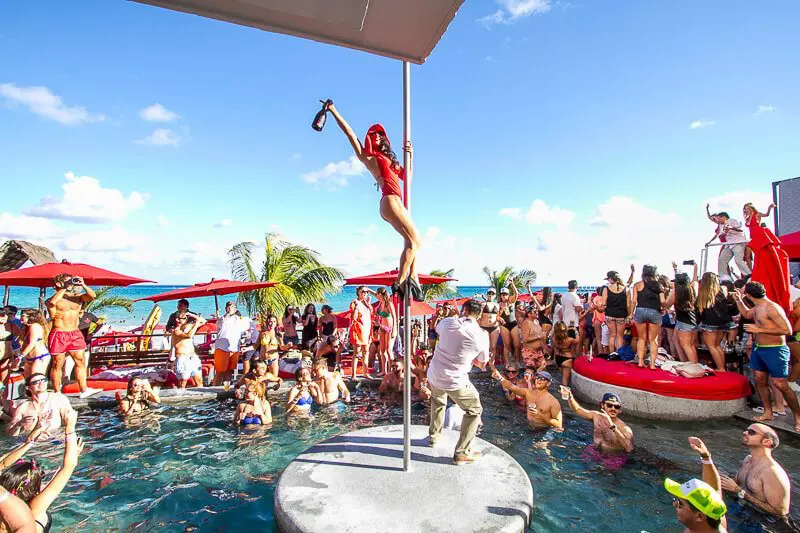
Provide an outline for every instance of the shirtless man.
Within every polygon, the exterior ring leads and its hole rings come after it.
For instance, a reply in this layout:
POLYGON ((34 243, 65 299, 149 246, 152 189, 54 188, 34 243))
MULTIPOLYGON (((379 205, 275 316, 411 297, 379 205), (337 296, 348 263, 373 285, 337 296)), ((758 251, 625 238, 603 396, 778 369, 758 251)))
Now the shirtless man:
POLYGON ((558 430, 563 430, 563 424, 561 408, 559 402, 547 391, 553 380, 552 376, 546 371, 537 372, 534 367, 527 367, 523 375, 527 387, 517 386, 505 378, 494 368, 493 377, 499 380, 503 388, 511 391, 525 399, 527 407, 526 411, 528 423, 531 428, 541 428, 552 427, 558 430))
POLYGON ((500 325, 498 319, 500 308, 499 304, 496 300, 496 290, 491 286, 487 291, 481 314, 479 320, 479 326, 489 334, 490 348, 490 361, 494 364, 496 356, 496 349, 500 333, 500 325))
POLYGON ((389 392, 402 392, 404 379, 404 370, 402 361, 396 360, 392 362, 390 372, 383 376, 382 380, 379 386, 379 393, 382 394, 389 392))
POLYGON ((334 373, 330 372, 328 366, 328 362, 323 358, 317 360, 315 364, 315 381, 319 387, 320 393, 318 400, 321 405, 332 405, 340 400, 346 403, 350 403, 350 393, 341 376, 338 372, 334 373))
POLYGON ((773 451, 779 446, 779 439, 777 433, 771 428, 763 424, 753 423, 742 434, 742 444, 747 447, 750 453, 743 461, 742 466, 733 479, 725 475, 720 476, 722 490, 735 494, 740 500, 745 500, 764 512, 775 516, 784 517, 788 515, 790 507, 790 481, 786 472, 772 456, 773 451))
POLYGON ((327 360, 328 367, 333 363, 335 367, 339 367, 341 363, 341 354, 343 350, 343 344, 335 333, 329 336, 323 341, 318 343, 316 348, 315 359, 318 360, 327 360))
POLYGON ((764 285, 757 282, 748 282, 745 286, 744 291, 754 305, 751 309, 744 303, 738 290, 732 294, 743 318, 753 320, 754 324, 744 324, 744 330, 755 336, 749 364, 754 373, 758 394, 762 402, 764 414, 753 418, 758 422, 773 420, 769 378, 772 378, 772 383, 780 392, 794 414, 795 431, 800 431, 800 404, 796 395, 788 386, 790 351, 785 342, 785 335, 791 335, 791 326, 783 309, 767 298, 764 285))
POLYGON ((561 390, 568 394, 568 402, 573 411, 584 419, 592 421, 594 425, 593 444, 595 449, 604 453, 619 455, 625 453, 631 453, 634 447, 633 442, 633 432, 618 416, 622 409, 621 403, 616 395, 609 393, 603 395, 599 411, 590 411, 581 407, 574 398, 571 392, 565 388, 561 390))
POLYGON ((175 317, 175 325, 171 335, 172 345, 175 351, 176 361, 175 365, 177 378, 180 382, 180 388, 185 389, 189 379, 193 378, 196 387, 203 387, 202 372, 202 366, 200 360, 196 354, 193 342, 193 337, 201 326, 207 321, 198 315, 186 311, 175 317))
POLYGON ((30 398, 22 402, 14 411, 11 419, 5 429, 6 435, 15 436, 29 433, 39 422, 42 429, 39 440, 48 440, 60 432, 63 420, 74 411, 66 397, 59 392, 47 392, 47 376, 41 373, 33 373, 26 381, 26 388, 30 398))
POLYGON ((86 378, 87 374, 87 366, 85 356, 86 345, 83 335, 78 328, 81 307, 95 299, 95 292, 85 284, 84 279, 64 273, 55 277, 53 282, 56 290, 55 294, 44 303, 52 320, 52 327, 48 341, 48 348, 52 358, 50 377, 54 390, 60 393, 62 386, 62 376, 66 355, 73 359, 75 375, 81 392, 80 397, 85 398, 101 390, 87 388, 86 378))

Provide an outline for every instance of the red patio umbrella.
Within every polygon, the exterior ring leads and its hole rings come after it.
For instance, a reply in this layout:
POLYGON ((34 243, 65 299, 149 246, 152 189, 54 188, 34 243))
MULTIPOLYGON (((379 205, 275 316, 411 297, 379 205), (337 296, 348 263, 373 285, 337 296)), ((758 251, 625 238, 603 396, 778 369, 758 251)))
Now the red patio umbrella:
POLYGON ((791 233, 780 237, 781 246, 788 255, 791 261, 800 261, 800 231, 797 232, 791 233))
POLYGON ((88 285, 97 286, 126 286, 139 283, 147 283, 152 281, 125 275, 83 263, 71 263, 65 260, 59 263, 48 263, 0 273, 0 285, 48 288, 53 286, 53 277, 64 273, 83 278, 88 285))
MULTIPOLYGON (((387 286, 391 286, 396 281, 398 273, 397 269, 391 271, 363 276, 347 278, 345 281, 345 285, 387 286)), ((419 274, 419 281, 421 285, 437 284, 457 280, 454 278, 443 277, 437 276, 433 276, 425 274, 419 274)))
POLYGON ((212 279, 210 282, 200 283, 190 286, 138 299, 134 301, 149 301, 156 302, 186 298, 214 296, 217 312, 219 311, 218 296, 271 287, 276 285, 280 282, 250 282, 222 279, 212 279))

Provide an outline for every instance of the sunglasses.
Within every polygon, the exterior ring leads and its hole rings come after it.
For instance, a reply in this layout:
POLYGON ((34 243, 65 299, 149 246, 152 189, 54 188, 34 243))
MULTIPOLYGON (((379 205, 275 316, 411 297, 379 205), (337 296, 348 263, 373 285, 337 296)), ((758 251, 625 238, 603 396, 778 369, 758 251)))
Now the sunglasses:
POLYGON ((550 381, 549 378, 546 377, 541 375, 536 374, 534 379, 546 381, 550 381))
POLYGON ((517 374, 520 372, 517 370, 510 369, 506 371, 510 374, 517 374))
POLYGON ((34 386, 41 383, 46 383, 47 381, 48 380, 43 378, 41 379, 34 380, 29 383, 29 386, 34 386))
POLYGON ((609 403, 604 403, 603 405, 608 409, 610 409, 621 410, 622 408, 621 404, 609 403))
POLYGON ((687 506, 687 504, 681 499, 677 497, 673 497, 673 501, 677 506, 678 508, 682 508, 687 506))
POLYGON ((763 437, 764 435, 755 430, 751 428, 747 428, 745 431, 749 436, 753 436, 758 435, 763 437))

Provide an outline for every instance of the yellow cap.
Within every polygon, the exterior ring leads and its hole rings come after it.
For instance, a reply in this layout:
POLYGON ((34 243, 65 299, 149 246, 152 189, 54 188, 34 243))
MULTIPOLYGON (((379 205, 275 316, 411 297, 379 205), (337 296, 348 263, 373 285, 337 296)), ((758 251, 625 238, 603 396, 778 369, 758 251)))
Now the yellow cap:
POLYGON ((674 496, 687 500, 700 512, 713 519, 718 520, 726 513, 727 509, 725 504, 720 494, 713 487, 701 480, 697 479, 692 479, 682 484, 667 478, 664 483, 665 489, 674 496))

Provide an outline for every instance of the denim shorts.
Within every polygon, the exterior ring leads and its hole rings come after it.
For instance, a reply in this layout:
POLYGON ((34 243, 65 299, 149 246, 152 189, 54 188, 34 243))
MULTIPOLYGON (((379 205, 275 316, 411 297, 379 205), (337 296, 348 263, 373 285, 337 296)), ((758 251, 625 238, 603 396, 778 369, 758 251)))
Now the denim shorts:
POLYGON ((644 323, 648 323, 661 325, 662 321, 662 316, 661 312, 653 309, 647 308, 637 308, 634 313, 634 322, 642 324, 644 323))
POLYGON ((703 323, 700 327, 702 331, 711 332, 726 332, 736 327, 736 325, 732 322, 722 325, 710 325, 703 323))
POLYGON ((676 330, 683 332, 694 332, 699 331, 699 327, 697 325, 693 325, 685 322, 677 321, 676 324, 676 330))

